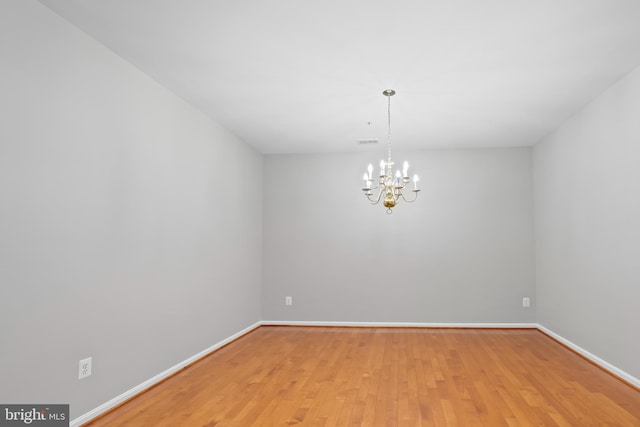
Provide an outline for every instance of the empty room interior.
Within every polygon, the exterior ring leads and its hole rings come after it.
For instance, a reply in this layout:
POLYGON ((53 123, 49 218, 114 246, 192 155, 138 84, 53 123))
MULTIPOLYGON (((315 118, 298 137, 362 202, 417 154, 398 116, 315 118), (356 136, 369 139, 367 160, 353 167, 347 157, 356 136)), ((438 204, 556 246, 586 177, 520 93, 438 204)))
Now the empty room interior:
POLYGON ((640 3, 634 0, 552 1, 402 1, 0 0, 0 404, 23 412, 0 411, 0 417, 26 417, 36 405, 68 405, 68 425, 158 426, 343 425, 382 426, 452 425, 469 426, 640 426, 640 3))

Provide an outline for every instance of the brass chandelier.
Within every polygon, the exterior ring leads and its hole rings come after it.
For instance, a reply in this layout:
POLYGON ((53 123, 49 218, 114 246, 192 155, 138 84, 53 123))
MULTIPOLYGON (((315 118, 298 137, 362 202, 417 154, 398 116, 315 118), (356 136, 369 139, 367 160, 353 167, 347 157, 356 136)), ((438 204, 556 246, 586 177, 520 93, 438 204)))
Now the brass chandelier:
POLYGON ((373 167, 370 163, 363 177, 364 183, 363 193, 372 204, 376 204, 383 200, 383 204, 387 209, 387 214, 392 214, 392 209, 401 199, 407 202, 414 202, 420 190, 417 185, 419 179, 418 175, 413 175, 413 189, 407 189, 407 185, 411 180, 408 173, 409 164, 406 160, 403 164, 402 172, 398 169, 393 175, 393 163, 391 153, 391 124, 390 99, 396 92, 389 88, 382 93, 388 98, 388 121, 387 146, 388 154, 387 161, 380 160, 380 174, 377 180, 373 180, 373 167), (405 198, 405 192, 414 192, 413 198, 409 199, 405 198))

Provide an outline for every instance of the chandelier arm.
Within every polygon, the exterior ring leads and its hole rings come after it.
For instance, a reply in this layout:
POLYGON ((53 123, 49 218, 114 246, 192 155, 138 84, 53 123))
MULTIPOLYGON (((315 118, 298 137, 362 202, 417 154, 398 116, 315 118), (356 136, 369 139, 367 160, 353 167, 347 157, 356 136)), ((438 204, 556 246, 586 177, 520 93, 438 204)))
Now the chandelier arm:
POLYGON ((378 194, 377 198, 373 199, 372 200, 371 196, 365 193, 365 195, 371 204, 378 204, 381 199, 383 192, 382 190, 378 192, 378 194))
POLYGON ((413 190, 411 191, 415 193, 414 198, 410 200, 406 199, 403 192, 399 193, 401 194, 403 200, 408 203, 412 203, 417 199, 418 195, 418 191, 413 191, 413 190))

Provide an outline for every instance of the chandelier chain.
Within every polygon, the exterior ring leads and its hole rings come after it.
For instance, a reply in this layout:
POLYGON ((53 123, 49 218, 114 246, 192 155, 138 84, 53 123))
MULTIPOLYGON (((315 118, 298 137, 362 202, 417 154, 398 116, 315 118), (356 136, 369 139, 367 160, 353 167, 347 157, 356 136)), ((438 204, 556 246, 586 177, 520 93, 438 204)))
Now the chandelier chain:
POLYGON ((391 158, 392 160, 391 153, 391 123, 390 104, 391 96, 387 96, 388 102, 388 133, 387 137, 388 147, 388 164, 391 165, 391 158))

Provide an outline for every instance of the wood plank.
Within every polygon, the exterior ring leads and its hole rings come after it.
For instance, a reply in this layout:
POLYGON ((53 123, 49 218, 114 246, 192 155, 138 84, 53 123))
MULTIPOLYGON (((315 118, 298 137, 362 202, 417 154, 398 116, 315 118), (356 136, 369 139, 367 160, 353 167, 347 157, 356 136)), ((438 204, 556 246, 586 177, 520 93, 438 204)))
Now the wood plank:
POLYGON ((598 368, 537 330, 303 327, 263 326, 205 358, 92 422, 87 426, 260 426, 265 425, 350 426, 566 426, 604 425, 640 426, 640 392, 598 368))

